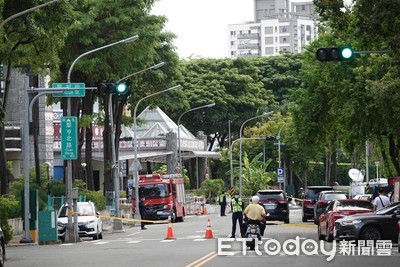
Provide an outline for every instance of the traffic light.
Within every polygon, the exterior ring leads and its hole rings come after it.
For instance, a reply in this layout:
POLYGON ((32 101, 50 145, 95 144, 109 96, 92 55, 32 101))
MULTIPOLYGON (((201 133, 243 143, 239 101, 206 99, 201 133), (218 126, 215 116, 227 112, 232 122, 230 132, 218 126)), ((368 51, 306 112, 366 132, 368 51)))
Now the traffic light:
POLYGON ((101 83, 97 86, 98 90, 101 94, 105 94, 109 93, 112 94, 116 94, 121 95, 126 93, 128 89, 127 85, 124 83, 116 83, 118 84, 112 83, 108 83, 105 82, 101 83))
POLYGON ((323 48, 319 48, 316 52, 316 59, 322 62, 329 61, 345 61, 352 60, 354 55, 354 53, 351 47, 347 46, 343 47, 337 47, 323 48))
POLYGON ((274 136, 268 136, 267 135, 266 140, 278 140, 281 138, 279 136, 279 139, 276 138, 278 137, 274 136))

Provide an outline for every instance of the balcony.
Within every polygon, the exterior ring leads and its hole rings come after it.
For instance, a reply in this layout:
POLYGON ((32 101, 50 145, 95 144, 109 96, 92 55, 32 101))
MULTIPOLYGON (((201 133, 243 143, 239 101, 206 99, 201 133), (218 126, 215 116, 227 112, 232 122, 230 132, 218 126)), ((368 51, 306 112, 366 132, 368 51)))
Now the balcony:
POLYGON ((237 48, 240 49, 259 49, 259 44, 241 44, 237 45, 237 48))
POLYGON ((257 33, 253 33, 249 34, 239 34, 237 35, 237 39, 257 39, 259 38, 259 34, 257 33))

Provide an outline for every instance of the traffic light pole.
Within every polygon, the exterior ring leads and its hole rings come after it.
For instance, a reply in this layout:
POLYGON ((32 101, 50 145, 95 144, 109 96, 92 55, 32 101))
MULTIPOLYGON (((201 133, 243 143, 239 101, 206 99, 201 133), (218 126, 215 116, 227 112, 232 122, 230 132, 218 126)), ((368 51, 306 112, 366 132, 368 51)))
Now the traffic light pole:
POLYGON ((112 179, 113 177, 115 196, 114 194, 115 200, 114 198, 115 212, 115 218, 113 224, 113 231, 116 232, 123 232, 122 222, 119 218, 119 208, 120 190, 119 167, 119 161, 117 160, 116 153, 115 130, 114 120, 113 116, 113 104, 112 100, 113 98, 113 94, 109 94, 109 112, 110 122, 111 138, 112 158, 113 162, 112 169, 112 179))

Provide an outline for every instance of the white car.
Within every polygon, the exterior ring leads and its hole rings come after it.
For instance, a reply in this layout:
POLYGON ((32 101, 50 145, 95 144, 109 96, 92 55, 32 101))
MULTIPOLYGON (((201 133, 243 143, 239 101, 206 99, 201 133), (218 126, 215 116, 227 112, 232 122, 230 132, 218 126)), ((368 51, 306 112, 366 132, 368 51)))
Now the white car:
MULTIPOLYGON (((77 202, 78 227, 78 231, 79 237, 91 237, 95 240, 103 238, 102 234, 103 228, 102 219, 101 221, 100 214, 95 207, 94 203, 89 201, 90 202, 77 202)), ((65 239, 66 228, 68 221, 68 205, 64 204, 60 209, 58 213, 58 239, 65 239)), ((72 215, 72 223, 74 219, 72 215)))

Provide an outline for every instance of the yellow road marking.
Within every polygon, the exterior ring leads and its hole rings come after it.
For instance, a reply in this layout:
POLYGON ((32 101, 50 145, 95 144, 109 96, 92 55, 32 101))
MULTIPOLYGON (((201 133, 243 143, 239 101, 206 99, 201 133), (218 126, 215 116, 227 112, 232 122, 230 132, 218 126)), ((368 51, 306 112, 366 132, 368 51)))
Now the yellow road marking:
POLYGON ((208 254, 197 260, 193 262, 188 265, 184 266, 187 267, 198 267, 204 264, 217 256, 217 254, 216 252, 212 252, 208 254))
POLYGON ((287 226, 299 227, 308 228, 314 228, 314 229, 318 227, 317 225, 302 224, 298 224, 292 223, 294 224, 280 224, 278 225, 287 226))

